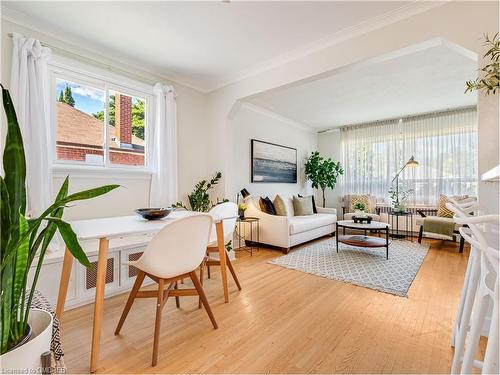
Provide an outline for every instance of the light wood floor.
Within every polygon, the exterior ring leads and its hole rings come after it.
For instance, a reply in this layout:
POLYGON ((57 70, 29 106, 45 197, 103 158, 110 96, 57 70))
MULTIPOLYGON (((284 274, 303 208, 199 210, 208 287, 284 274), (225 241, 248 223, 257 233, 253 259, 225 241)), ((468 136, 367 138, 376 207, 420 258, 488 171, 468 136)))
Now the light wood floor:
MULTIPOLYGON (((187 297, 181 299, 181 309, 175 309, 175 299, 169 300, 163 315, 158 367, 150 368, 155 310, 155 300, 137 299, 119 337, 113 334, 127 295, 113 297, 105 301, 100 372, 117 373, 161 372, 166 373, 448 373, 453 352, 450 346, 450 334, 463 280, 469 249, 462 254, 458 254, 458 246, 448 242, 426 241, 432 246, 410 289, 408 298, 398 297, 368 289, 268 264, 269 260, 282 255, 279 251, 262 249, 251 256, 245 252, 238 252, 235 266, 244 290, 239 293, 231 279, 230 303, 225 305, 216 267, 211 279, 205 282, 206 292, 219 326, 219 330, 213 330, 205 311, 197 308, 197 298, 187 297)), ((71 374, 88 372, 91 326, 92 304, 65 312, 62 322, 62 337, 66 363, 71 374)))

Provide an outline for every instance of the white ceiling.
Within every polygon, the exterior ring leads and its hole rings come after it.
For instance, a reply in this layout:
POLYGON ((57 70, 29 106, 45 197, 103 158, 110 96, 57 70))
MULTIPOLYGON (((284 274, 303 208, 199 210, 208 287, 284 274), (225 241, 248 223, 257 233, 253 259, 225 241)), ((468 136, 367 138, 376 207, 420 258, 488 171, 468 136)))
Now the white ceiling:
POLYGON ((476 104, 476 94, 464 94, 465 82, 476 76, 476 62, 460 50, 448 43, 438 45, 390 59, 383 59, 379 62, 362 64, 316 80, 259 94, 245 100, 252 104, 309 127, 318 132, 340 126, 442 110, 476 104))
POLYGON ((405 1, 325 2, 221 2, 146 2, 142 1, 124 2, 86 2, 2 1, 2 8, 23 19, 28 26, 42 25, 58 37, 72 41, 110 56, 125 59, 188 85, 209 91, 261 70, 287 57, 297 56, 340 33, 371 23, 375 23, 422 6, 422 2, 405 1))

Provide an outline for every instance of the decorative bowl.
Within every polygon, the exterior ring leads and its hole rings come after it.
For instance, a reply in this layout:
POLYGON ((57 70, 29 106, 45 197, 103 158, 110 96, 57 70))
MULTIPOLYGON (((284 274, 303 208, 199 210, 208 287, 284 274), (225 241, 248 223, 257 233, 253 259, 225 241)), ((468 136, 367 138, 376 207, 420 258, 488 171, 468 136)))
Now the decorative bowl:
POLYGON ((168 208, 141 208, 134 211, 143 218, 147 220, 158 220, 163 218, 170 214, 174 209, 170 207, 168 208))

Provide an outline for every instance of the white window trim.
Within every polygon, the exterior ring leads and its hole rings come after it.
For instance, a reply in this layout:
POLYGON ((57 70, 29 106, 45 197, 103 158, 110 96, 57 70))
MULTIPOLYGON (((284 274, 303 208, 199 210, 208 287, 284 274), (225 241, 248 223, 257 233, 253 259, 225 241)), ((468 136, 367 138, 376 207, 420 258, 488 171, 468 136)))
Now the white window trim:
MULTIPOLYGON (((150 177, 153 172, 150 162, 152 155, 153 144, 152 135, 155 124, 154 117, 154 99, 153 86, 148 84, 131 79, 66 57, 54 54, 48 64, 49 74, 49 82, 48 86, 50 102, 49 109, 49 116, 51 124, 49 159, 55 175, 72 173, 71 174, 100 176, 104 174, 115 177, 137 175, 140 179, 144 176, 150 177), (56 154, 57 122, 56 103, 54 91, 57 78, 62 79, 73 80, 79 83, 86 84, 105 91, 105 124, 108 124, 108 90, 116 91, 146 99, 145 136, 145 166, 137 166, 113 164, 109 162, 108 148, 105 144, 104 165, 98 165, 82 162, 58 160, 56 154)), ((103 131, 107 133, 107 125, 103 131)), ((104 142, 108 142, 106 134, 104 142)))

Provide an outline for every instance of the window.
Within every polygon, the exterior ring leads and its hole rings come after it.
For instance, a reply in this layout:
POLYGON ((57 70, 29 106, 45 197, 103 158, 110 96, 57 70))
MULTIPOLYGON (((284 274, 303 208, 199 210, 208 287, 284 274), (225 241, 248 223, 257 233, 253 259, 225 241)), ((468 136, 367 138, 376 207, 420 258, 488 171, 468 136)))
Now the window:
POLYGON ((343 128, 341 132, 341 142, 343 153, 344 175, 342 179, 344 194, 362 193, 375 195, 379 202, 388 202, 388 190, 396 173, 413 154, 420 166, 413 168, 406 168, 399 178, 400 185, 415 191, 408 203, 429 206, 435 205, 440 194, 453 195, 477 195, 477 120, 475 108, 466 108, 452 111, 412 117, 402 120, 390 121, 343 128))
POLYGON ((56 163, 104 167, 143 168, 147 167, 148 135, 148 124, 151 123, 150 104, 152 100, 151 95, 122 85, 118 86, 106 80, 97 78, 91 75, 87 76, 58 69, 54 74, 53 85, 54 89, 53 100, 55 131, 55 155, 54 159, 56 163))

